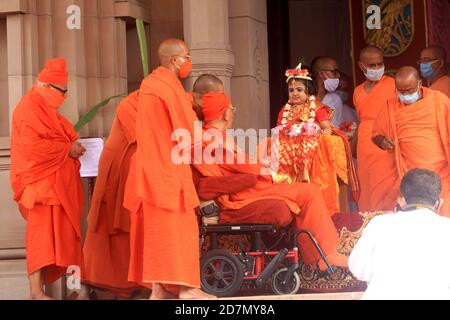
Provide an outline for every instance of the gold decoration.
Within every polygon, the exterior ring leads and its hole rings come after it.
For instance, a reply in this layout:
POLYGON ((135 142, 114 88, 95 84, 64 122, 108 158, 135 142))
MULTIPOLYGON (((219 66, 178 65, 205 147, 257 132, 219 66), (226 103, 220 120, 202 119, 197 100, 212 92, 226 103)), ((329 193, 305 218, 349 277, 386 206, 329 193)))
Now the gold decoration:
POLYGON ((414 37, 414 25, 413 4, 413 0, 363 0, 363 18, 364 16, 363 26, 365 41, 367 45, 373 45, 382 49, 386 57, 391 57, 400 55, 410 46, 414 37), (366 25, 367 17, 367 8, 371 5, 378 5, 381 10, 381 29, 375 29, 369 30, 366 25))

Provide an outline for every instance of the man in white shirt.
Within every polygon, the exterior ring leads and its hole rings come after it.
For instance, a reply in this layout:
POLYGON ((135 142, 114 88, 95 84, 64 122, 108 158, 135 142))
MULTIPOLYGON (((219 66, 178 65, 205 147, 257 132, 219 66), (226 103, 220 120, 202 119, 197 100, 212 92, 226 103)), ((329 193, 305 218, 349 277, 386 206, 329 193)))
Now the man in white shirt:
POLYGON ((347 122, 353 122, 357 124, 359 123, 358 118, 355 109, 351 107, 347 104, 349 96, 350 80, 349 78, 346 74, 342 73, 341 74, 338 88, 335 92, 340 98, 343 104, 341 124, 347 122))
POLYGON ((316 57, 311 64, 312 71, 316 93, 318 100, 335 111, 334 112, 332 122, 334 126, 339 127, 343 121, 342 117, 343 107, 343 103, 339 95, 335 92, 339 85, 340 72, 338 68, 338 64, 336 60, 330 57, 316 57))
POLYGON ((440 197, 441 191, 441 182, 439 176, 431 171, 423 169, 413 169, 404 176, 401 183, 401 191, 402 197, 398 198, 399 212, 390 214, 374 217, 364 230, 362 235, 352 251, 349 261, 349 269, 359 280, 368 282, 368 287, 362 299, 450 299, 450 219, 437 214, 443 201, 440 197))

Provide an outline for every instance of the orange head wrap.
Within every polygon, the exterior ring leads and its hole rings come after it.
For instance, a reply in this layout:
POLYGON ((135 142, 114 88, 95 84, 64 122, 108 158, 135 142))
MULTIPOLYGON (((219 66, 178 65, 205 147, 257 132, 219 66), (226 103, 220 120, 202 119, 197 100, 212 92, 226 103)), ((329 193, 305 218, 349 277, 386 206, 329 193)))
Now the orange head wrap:
POLYGON ((60 85, 67 85, 68 81, 68 74, 66 70, 66 62, 64 58, 56 58, 48 60, 44 68, 40 73, 37 78, 39 81, 51 84, 60 85))
POLYGON ((203 106, 202 108, 204 116, 204 121, 206 122, 210 121, 215 120, 221 117, 226 109, 230 107, 230 100, 222 91, 217 93, 209 93, 203 96, 203 106))

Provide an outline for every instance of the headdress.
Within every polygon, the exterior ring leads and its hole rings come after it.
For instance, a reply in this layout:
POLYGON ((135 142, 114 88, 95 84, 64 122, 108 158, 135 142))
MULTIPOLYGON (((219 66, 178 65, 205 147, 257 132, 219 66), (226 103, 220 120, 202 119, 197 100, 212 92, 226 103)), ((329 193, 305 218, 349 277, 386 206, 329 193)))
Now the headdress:
POLYGON ((51 84, 60 85, 67 85, 68 79, 68 74, 66 70, 66 62, 64 58, 56 58, 48 60, 43 69, 39 74, 37 78, 39 81, 51 84))
POLYGON ((218 92, 216 93, 212 92, 204 95, 203 98, 203 104, 202 109, 204 116, 204 121, 210 121, 215 120, 222 116, 225 110, 230 107, 231 102, 229 98, 222 92, 218 92))
POLYGON ((285 75, 287 78, 286 82, 288 83, 292 78, 297 79, 301 79, 308 80, 312 81, 312 79, 309 75, 309 71, 306 69, 301 70, 302 65, 300 62, 299 65, 294 69, 290 69, 286 70, 285 75))

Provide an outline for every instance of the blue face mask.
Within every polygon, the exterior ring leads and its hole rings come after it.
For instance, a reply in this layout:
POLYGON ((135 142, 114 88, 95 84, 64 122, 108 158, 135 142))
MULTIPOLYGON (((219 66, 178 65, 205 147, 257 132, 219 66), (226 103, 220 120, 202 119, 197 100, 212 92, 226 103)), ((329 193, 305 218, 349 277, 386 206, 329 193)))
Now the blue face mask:
POLYGON ((433 62, 434 61, 426 63, 421 63, 420 66, 420 70, 422 75, 425 79, 429 79, 433 77, 435 75, 435 71, 432 67, 433 62))
POLYGON ((412 104, 418 101, 420 97, 419 92, 420 91, 416 91, 415 93, 407 95, 403 95, 399 93, 398 92, 399 99, 403 104, 408 105, 412 104))

